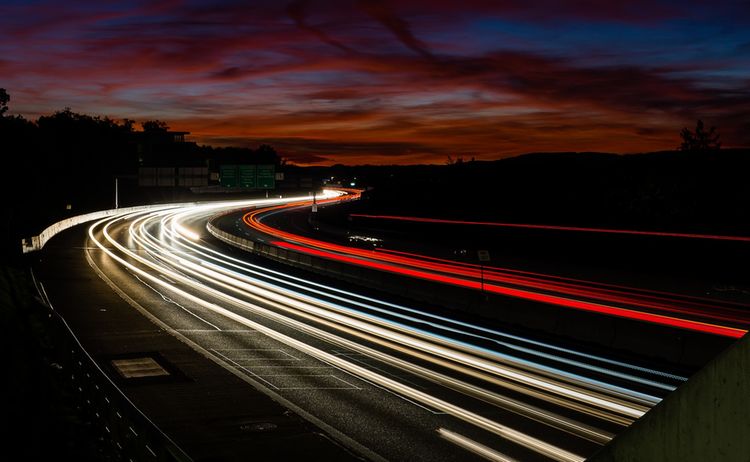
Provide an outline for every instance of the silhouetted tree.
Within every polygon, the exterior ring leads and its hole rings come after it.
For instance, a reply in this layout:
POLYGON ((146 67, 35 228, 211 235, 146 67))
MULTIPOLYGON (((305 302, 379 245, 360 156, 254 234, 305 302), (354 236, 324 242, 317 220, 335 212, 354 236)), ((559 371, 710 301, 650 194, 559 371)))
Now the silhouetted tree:
POLYGON ((265 144, 261 144, 255 152, 255 156, 257 160, 257 162, 273 164, 279 164, 279 157, 274 148, 269 145, 265 144))
POLYGON ((154 120, 150 120, 142 123, 141 125, 144 131, 159 131, 163 132, 169 130, 169 127, 166 122, 161 121, 156 119, 154 120))
POLYGON ((703 120, 697 120, 696 129, 692 131, 686 127, 682 129, 680 135, 683 140, 679 150, 691 152, 709 152, 718 151, 722 145, 719 139, 719 135, 716 131, 716 127, 712 126, 707 132, 704 128, 703 120))
POLYGON ((135 121, 131 119, 124 118, 123 120, 122 118, 122 127, 129 132, 132 132, 135 125, 135 121))
POLYGON ((447 155, 446 165, 456 165, 463 164, 463 156, 458 156, 454 159, 451 155, 447 155))
POLYGON ((5 88, 0 88, 0 117, 2 117, 8 109, 8 102, 10 101, 10 97, 5 88))

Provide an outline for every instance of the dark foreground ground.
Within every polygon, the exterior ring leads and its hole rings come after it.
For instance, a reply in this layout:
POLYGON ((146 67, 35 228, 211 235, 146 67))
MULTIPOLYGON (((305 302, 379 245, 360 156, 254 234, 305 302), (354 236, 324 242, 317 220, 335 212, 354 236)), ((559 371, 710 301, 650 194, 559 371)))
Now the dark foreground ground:
POLYGON ((0 270, 0 323, 3 327, 2 346, 6 359, 3 372, 2 413, 2 440, 5 451, 15 452, 23 460, 73 460, 86 461, 115 460, 95 436, 91 428, 91 422, 82 419, 71 391, 63 386, 62 371, 54 359, 55 351, 47 321, 49 314, 46 308, 35 299, 35 293, 28 271, 15 267, 2 266, 0 270))

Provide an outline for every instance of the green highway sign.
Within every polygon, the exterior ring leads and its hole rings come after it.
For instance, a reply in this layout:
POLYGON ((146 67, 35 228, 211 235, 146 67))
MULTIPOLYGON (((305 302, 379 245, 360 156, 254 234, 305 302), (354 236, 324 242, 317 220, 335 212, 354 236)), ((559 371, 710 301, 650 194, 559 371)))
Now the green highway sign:
POLYGON ((261 189, 275 189, 275 166, 271 164, 267 165, 257 165, 257 187, 261 189))
POLYGON ((256 176, 256 165, 239 165, 239 184, 241 187, 254 189, 257 187, 256 176))
POLYGON ((265 165, 243 164, 239 165, 229 164, 220 166, 220 185, 226 187, 239 187, 251 189, 275 189, 275 166, 272 164, 265 165))
POLYGON ((239 186, 238 169, 238 165, 220 165, 220 182, 221 186, 228 187, 234 187, 239 186))

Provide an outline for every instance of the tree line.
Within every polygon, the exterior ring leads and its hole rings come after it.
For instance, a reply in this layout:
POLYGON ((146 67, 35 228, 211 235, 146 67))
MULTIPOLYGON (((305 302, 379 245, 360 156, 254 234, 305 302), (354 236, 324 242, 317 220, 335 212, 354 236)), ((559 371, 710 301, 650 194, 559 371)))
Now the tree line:
MULTIPOLYGON (((144 146, 159 138, 158 134, 169 132, 168 123, 158 120, 146 120, 138 126, 135 120, 95 116, 75 112, 68 108, 31 120, 19 115, 8 115, 10 96, 5 89, 0 88, 0 147, 3 177, 0 181, 2 204, 0 220, 0 239, 12 247, 18 247, 17 238, 37 232, 44 226, 66 215, 82 213, 111 206, 113 185, 115 176, 135 178, 139 166, 144 165, 144 146)), ((150 151, 168 151, 163 159, 151 159, 151 166, 178 166, 181 159, 192 159, 202 166, 208 162, 213 169, 219 162, 246 163, 279 163, 279 157, 272 147, 263 145, 256 149, 242 148, 218 148, 190 143, 180 143, 173 146, 157 146, 150 151)))

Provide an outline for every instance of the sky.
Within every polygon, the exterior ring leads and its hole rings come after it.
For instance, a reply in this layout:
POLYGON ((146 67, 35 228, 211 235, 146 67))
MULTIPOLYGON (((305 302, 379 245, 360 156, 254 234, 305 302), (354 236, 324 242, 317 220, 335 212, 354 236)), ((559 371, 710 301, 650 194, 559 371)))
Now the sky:
POLYGON ((750 147, 750 1, 448 0, 213 1, 0 0, 0 84, 11 96, 9 113, 34 118, 70 107, 74 112, 138 120, 161 119, 173 129, 191 131, 191 141, 217 146, 249 146, 268 143, 290 161, 300 165, 446 163, 447 156, 491 160, 529 152, 572 151, 639 152, 677 148, 680 129, 700 119, 717 127, 725 147, 750 147))

